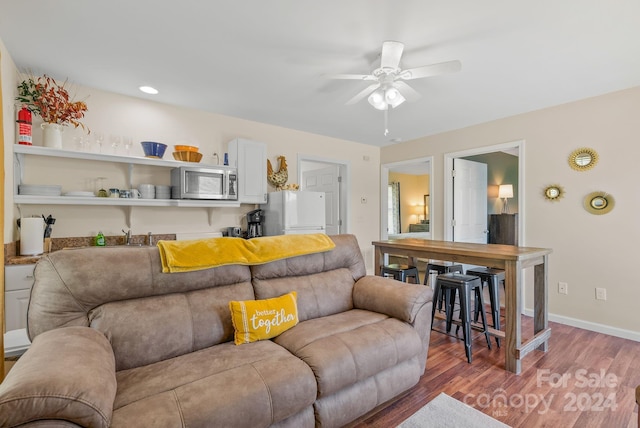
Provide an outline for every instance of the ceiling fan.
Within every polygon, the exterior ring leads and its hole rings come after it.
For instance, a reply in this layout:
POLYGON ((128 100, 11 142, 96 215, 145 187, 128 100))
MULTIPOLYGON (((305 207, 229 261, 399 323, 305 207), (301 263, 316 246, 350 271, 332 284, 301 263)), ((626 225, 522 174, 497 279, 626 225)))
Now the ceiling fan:
POLYGON ((329 76, 334 79, 339 79, 373 81, 374 82, 346 102, 347 105, 354 104, 367 97, 369 103, 376 109, 385 111, 385 137, 388 133, 387 114, 389 107, 396 108, 406 100, 413 101, 419 99, 421 95, 404 81, 435 76, 459 71, 461 67, 460 61, 456 60, 433 64, 404 70, 400 68, 400 62, 404 48, 404 44, 396 41, 385 41, 382 45, 382 49, 380 57, 380 67, 365 75, 353 74, 340 74, 329 76))

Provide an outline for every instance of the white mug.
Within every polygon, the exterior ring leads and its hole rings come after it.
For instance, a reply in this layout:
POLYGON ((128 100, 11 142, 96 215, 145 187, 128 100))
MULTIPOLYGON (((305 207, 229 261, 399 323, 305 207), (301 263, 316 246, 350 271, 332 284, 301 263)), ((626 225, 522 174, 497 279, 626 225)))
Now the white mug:
POLYGON ((152 184, 140 184, 138 187, 141 196, 140 197, 144 199, 154 199, 155 197, 155 186, 152 184))
POLYGON ((130 189, 130 194, 132 199, 137 199, 142 198, 142 196, 141 192, 137 189, 133 188, 134 189, 130 189))

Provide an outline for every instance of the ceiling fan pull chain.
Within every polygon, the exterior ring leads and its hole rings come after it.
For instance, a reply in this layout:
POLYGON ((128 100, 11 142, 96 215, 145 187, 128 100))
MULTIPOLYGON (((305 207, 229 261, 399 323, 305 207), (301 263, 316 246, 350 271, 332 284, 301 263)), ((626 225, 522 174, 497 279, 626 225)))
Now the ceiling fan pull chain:
POLYGON ((388 125, 388 109, 385 109, 384 112, 384 128, 385 128, 384 132, 384 136, 386 136, 389 134, 388 125))

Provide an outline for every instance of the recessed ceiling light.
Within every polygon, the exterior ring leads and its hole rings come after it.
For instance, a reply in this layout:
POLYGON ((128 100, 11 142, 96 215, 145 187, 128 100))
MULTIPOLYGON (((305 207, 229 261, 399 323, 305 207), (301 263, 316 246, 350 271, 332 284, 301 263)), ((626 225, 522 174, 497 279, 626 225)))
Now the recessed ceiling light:
POLYGON ((148 94, 154 94, 152 95, 158 94, 158 90, 150 86, 140 86, 139 89, 141 91, 148 94))

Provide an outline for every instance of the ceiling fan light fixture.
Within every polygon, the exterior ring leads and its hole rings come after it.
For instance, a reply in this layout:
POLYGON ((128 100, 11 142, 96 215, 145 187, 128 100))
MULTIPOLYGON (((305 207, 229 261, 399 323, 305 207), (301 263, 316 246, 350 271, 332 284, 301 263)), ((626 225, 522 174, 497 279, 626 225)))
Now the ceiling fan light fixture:
POLYGON ((385 102, 393 108, 398 106, 403 103, 407 99, 394 87, 390 87, 385 92, 385 102))
POLYGON ((369 95, 368 102, 375 108, 379 110, 385 110, 388 108, 388 104, 385 100, 385 91, 380 88, 369 95))

